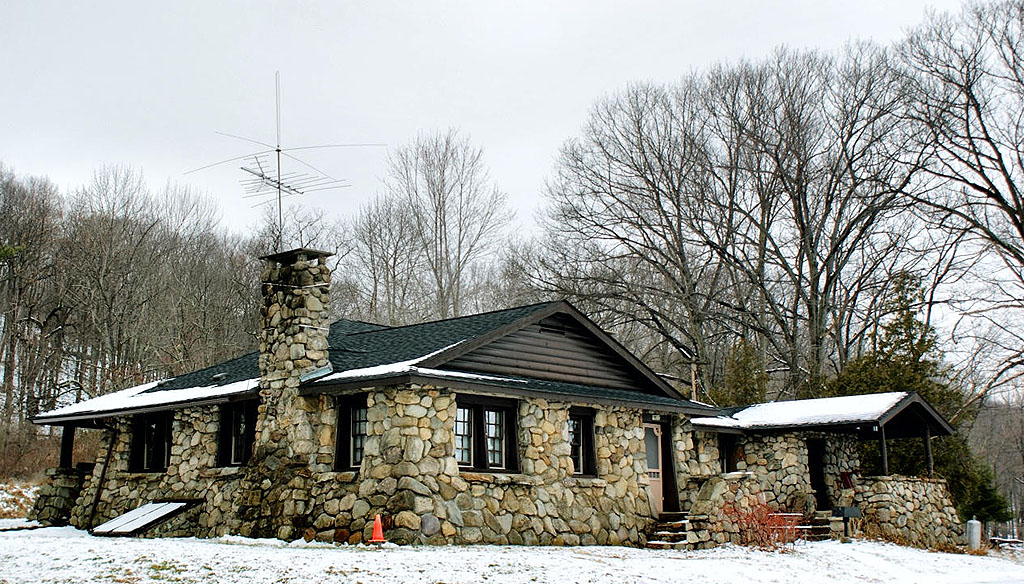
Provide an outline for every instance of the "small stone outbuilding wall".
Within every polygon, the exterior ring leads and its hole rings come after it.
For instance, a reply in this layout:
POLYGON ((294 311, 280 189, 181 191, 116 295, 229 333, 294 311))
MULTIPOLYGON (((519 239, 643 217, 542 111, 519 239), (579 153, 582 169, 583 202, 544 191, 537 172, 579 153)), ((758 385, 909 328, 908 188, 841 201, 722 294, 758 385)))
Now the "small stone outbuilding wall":
POLYGON ((814 510, 813 489, 810 480, 810 469, 807 440, 823 439, 825 450, 822 464, 828 498, 837 506, 844 498, 844 488, 841 476, 845 473, 853 480, 860 465, 856 438, 850 435, 813 432, 786 433, 743 436, 737 441, 745 456, 737 463, 737 470, 751 473, 761 481, 767 503, 777 506, 780 510, 807 513, 814 510))
POLYGON ((694 430, 688 419, 677 417, 672 426, 672 438, 674 463, 678 488, 679 510, 688 511, 696 500, 698 492, 709 479, 719 476, 722 472, 717 433, 694 430))
POLYGON ((927 548, 947 548, 965 545, 965 529, 950 499, 945 480, 896 476, 863 477, 855 489, 855 503, 862 511, 861 530, 865 536, 882 538, 899 544, 927 548))

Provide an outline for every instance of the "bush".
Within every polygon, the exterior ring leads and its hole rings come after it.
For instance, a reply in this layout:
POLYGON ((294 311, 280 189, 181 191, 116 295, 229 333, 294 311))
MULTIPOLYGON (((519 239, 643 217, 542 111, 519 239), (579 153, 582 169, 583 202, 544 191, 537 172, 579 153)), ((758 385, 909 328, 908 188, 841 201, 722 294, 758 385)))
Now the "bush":
POLYGON ((801 518, 798 514, 783 514, 769 504, 757 502, 746 509, 740 509, 732 504, 726 504, 723 508, 723 515, 738 527, 741 544, 764 550, 777 550, 783 546, 794 543, 798 538, 797 526, 801 518))

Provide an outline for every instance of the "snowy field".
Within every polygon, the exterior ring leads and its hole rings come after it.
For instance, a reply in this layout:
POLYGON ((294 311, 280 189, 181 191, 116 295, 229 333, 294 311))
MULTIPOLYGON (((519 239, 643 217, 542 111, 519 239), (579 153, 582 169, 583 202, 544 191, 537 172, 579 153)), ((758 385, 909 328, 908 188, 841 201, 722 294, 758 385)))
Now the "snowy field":
POLYGON ((0 584, 98 582, 260 583, 299 582, 304 584, 354 582, 367 584, 503 582, 568 584, 578 582, 627 583, 633 582, 780 583, 884 582, 933 584, 956 583, 1024 583, 1024 554, 992 554, 985 557, 936 553, 871 542, 840 543, 836 542, 801 543, 783 553, 759 552, 733 546, 700 552, 658 551, 613 547, 552 548, 481 546, 457 547, 399 547, 391 545, 380 548, 225 538, 214 540, 180 539, 150 540, 94 537, 72 528, 48 528, 0 532, 0 584))

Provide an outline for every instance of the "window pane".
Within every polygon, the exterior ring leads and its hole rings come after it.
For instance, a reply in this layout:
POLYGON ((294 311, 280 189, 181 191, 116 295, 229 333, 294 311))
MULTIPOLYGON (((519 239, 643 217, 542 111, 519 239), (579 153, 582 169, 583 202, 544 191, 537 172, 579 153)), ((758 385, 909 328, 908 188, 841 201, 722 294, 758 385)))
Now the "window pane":
POLYGON ((353 408, 351 414, 351 451, 350 462, 353 467, 361 465, 364 453, 365 442, 367 431, 367 407, 353 408))
POLYGON ((231 430, 231 464, 241 464, 245 461, 246 449, 245 438, 248 420, 246 418, 244 408, 240 406, 231 410, 232 423, 231 430))
POLYGON ((457 411, 454 430, 455 434, 455 457, 458 464, 465 466, 472 466, 472 410, 459 407, 457 411))
POLYGON ((584 473, 583 462, 582 433, 582 418, 573 416, 569 420, 569 440, 571 447, 571 456, 574 466, 574 474, 580 474, 584 473))
POLYGON ((493 410, 485 410, 485 432, 487 448, 487 454, 488 466, 492 468, 504 468, 504 412, 493 410))
POLYGON ((653 428, 647 427, 645 430, 645 441, 647 465, 649 470, 654 471, 660 470, 661 465, 660 456, 660 449, 659 436, 653 428))

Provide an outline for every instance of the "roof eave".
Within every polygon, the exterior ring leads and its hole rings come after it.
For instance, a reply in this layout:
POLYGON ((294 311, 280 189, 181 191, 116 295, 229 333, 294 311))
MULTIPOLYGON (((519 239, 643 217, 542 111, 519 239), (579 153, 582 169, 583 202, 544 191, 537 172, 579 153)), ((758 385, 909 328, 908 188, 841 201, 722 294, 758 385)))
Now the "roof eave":
POLYGON ((101 420, 117 417, 173 410, 189 407, 198 407, 210 405, 216 405, 233 401, 238 401, 250 398, 259 393, 258 386, 251 390, 208 398, 198 398, 191 400, 176 401, 163 404, 125 408, 96 412, 84 412, 77 414, 54 416, 41 415, 30 418, 31 422, 38 425, 70 425, 74 422, 101 420))
POLYGON ((300 395, 308 396, 324 394, 342 394, 375 387, 411 384, 430 385, 441 385, 452 389, 521 397, 535 397, 545 399, 557 399, 563 401, 632 407, 644 410, 668 413, 676 413, 688 415, 708 415, 711 411, 694 407, 682 402, 677 406, 668 404, 654 404, 640 400, 633 400, 608 397, 591 398, 561 392, 517 387, 501 383, 500 381, 486 382, 412 373, 401 373, 377 377, 358 379, 350 381, 324 382, 300 387, 300 395))

